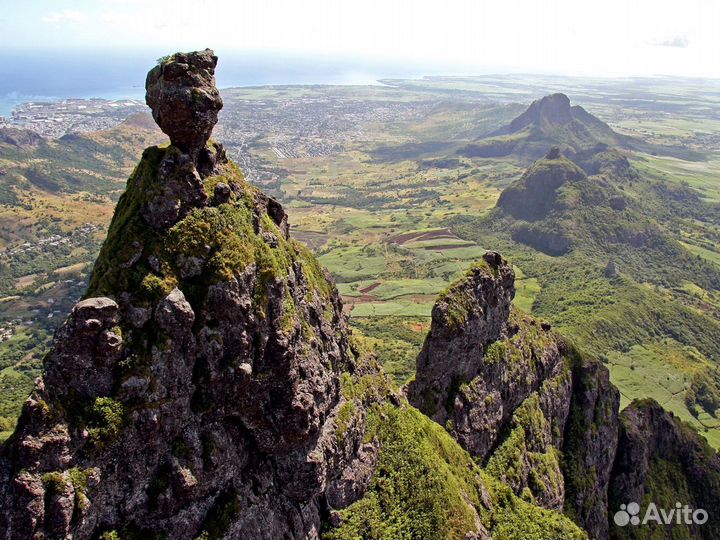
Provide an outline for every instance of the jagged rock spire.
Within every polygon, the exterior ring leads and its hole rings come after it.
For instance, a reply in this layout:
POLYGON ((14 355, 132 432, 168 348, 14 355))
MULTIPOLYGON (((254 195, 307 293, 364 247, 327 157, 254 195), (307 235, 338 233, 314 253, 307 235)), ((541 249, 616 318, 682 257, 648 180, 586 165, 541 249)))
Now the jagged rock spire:
POLYGON ((204 148, 217 121, 217 115, 223 105, 222 99, 216 85, 214 73, 218 58, 210 48, 202 51, 175 54, 160 59, 157 66, 148 72, 146 83, 146 102, 152 110, 153 117, 163 132, 168 135, 173 145, 193 156, 197 156, 198 152, 204 148))

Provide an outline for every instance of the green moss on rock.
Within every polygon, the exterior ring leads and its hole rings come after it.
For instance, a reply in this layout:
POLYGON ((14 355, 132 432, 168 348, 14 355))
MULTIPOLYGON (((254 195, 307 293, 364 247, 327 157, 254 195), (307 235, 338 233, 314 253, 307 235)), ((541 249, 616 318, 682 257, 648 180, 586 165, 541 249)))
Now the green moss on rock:
POLYGON ((219 540, 224 537, 233 521, 237 516, 241 509, 237 493, 234 489, 230 489, 220 494, 206 516, 203 528, 203 532, 199 537, 209 540, 219 540))
POLYGON ((575 540, 584 540, 588 538, 587 534, 563 514, 541 508, 514 495, 509 487, 496 480, 490 476, 483 474, 482 478, 492 496, 494 511, 483 513, 483 524, 492 531, 492 538, 499 540, 545 540, 552 539, 575 540))
POLYGON ((444 291, 440 294, 436 303, 438 304, 442 303, 446 305, 446 324, 452 328, 461 328, 466 324, 470 316, 470 312, 476 304, 476 299, 474 295, 472 287, 468 286, 471 281, 477 278, 477 274, 485 274, 492 277, 497 277, 497 269, 488 264, 486 261, 481 259, 473 264, 466 272, 464 276, 453 283, 444 291))
POLYGON ((125 409, 123 404, 109 397, 97 397, 87 411, 86 416, 88 436, 89 443, 96 449, 108 444, 114 440, 120 435, 125 419, 125 409))
POLYGON ((480 521, 492 537, 503 540, 538 540, 552 538, 583 539, 588 536, 562 514, 539 508, 516 497, 508 487, 481 471, 471 458, 444 429, 407 404, 397 407, 386 405, 373 407, 368 415, 366 440, 377 439, 381 447, 377 469, 365 497, 340 511, 341 525, 326 532, 323 537, 331 540, 350 539, 421 539, 426 540, 464 538, 469 533, 476 532, 480 521))
MULTIPOLYGON (((178 152, 174 146, 148 148, 128 181, 127 188, 119 201, 104 244, 93 271, 86 296, 108 296, 116 299, 120 293, 129 293, 135 305, 152 306, 176 287, 181 288, 192 305, 205 300, 209 285, 231 281, 247 272, 255 274, 254 305, 258 317, 262 319, 267 316, 269 288, 298 267, 302 269, 301 281, 307 285, 305 299, 296 298, 286 286, 284 293, 281 320, 282 331, 292 332, 298 321, 297 301, 314 301, 317 296, 325 305, 326 317, 332 317, 334 289, 317 260, 305 246, 287 237, 264 209, 264 196, 246 181, 240 169, 232 162, 222 164, 215 175, 203 179, 203 188, 212 201, 215 186, 222 182, 233 188, 228 202, 195 208, 168 229, 153 229, 144 222, 141 212, 144 203, 158 193, 162 188, 158 173, 162 161, 178 152), (187 271, 192 266, 199 268, 197 272, 187 271)), ((300 320, 300 327, 305 329, 304 321, 300 320)), ((211 151, 217 149, 210 143, 211 151)))

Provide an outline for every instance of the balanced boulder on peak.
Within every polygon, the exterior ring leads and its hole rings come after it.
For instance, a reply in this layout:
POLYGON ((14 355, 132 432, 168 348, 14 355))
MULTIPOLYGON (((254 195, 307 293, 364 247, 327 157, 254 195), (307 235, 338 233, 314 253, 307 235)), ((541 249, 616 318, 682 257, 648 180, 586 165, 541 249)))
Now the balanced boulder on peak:
POLYGON ((187 53, 177 53, 160 59, 157 66, 148 73, 146 81, 146 102, 152 110, 153 117, 164 133, 168 135, 173 145, 194 156, 204 148, 217 121, 218 112, 222 109, 223 102, 215 83, 214 72, 218 58, 210 48, 205 50, 187 53))

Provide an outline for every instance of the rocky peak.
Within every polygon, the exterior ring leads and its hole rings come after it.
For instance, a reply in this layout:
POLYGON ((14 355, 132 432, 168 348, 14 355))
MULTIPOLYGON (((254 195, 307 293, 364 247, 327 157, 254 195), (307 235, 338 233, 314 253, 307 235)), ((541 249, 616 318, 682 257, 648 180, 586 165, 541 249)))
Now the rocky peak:
POLYGON ((565 184, 577 182, 588 179, 583 170, 574 163, 562 155, 558 147, 553 147, 544 158, 538 160, 530 166, 520 179, 514 182, 503 191, 498 199, 497 206, 516 218, 531 221, 542 219, 557 205, 558 196, 556 191, 565 184))
POLYGON ((551 146, 559 146, 566 155, 573 156, 579 152, 585 152, 601 144, 613 146, 622 146, 624 139, 617 134, 604 122, 577 105, 571 107, 569 99, 566 95, 558 93, 536 100, 524 112, 509 123, 491 134, 458 150, 459 154, 471 157, 497 157, 511 154, 522 159, 534 160, 543 156, 551 146))
MULTIPOLYGON (((619 415, 619 392, 610 382, 608 369, 599 361, 585 354, 552 330, 550 326, 510 307, 514 292, 514 276, 511 266, 496 253, 488 251, 483 261, 442 295, 434 307, 431 327, 417 361, 416 376, 406 391, 410 402, 440 424, 484 467, 485 472, 507 484, 515 494, 547 509, 564 511, 593 538, 627 538, 628 528, 616 527, 611 518, 621 505, 634 501, 646 505, 649 500, 670 511, 678 500, 694 508, 711 509, 720 496, 720 458, 698 434, 651 400, 632 403, 619 415)), ((711 517, 706 526, 648 526, 653 537, 716 538, 720 525, 716 517, 711 517)))
POLYGON ((607 489, 616 448, 619 393, 610 383, 607 370, 598 362, 585 358, 553 331, 549 325, 513 310, 511 304, 515 291, 513 268, 496 252, 487 252, 483 262, 441 296, 434 308, 431 327, 417 362, 415 379, 408 388, 409 401, 446 428, 453 437, 492 474, 510 486, 514 492, 546 508, 574 512, 577 522, 595 538, 606 538, 608 526, 606 519, 607 489), (592 478, 583 476, 591 468, 596 471, 592 478), (572 449, 564 460, 560 457, 566 449, 572 449))
POLYGON ((441 424, 445 423, 448 412, 446 406, 449 395, 456 390, 459 381, 470 380, 477 375, 482 366, 486 347, 504 336, 507 330, 507 322, 515 292, 513 269, 497 252, 487 251, 482 261, 469 270, 465 278, 441 296, 433 307, 431 329, 417 361, 416 377, 408 389, 409 400, 423 412, 441 424))
POLYGON ((190 539, 199 538, 317 538, 322 514, 347 506, 363 495, 378 450, 363 439, 366 406, 387 396, 390 388, 376 363, 351 352, 346 319, 334 284, 306 247, 292 240, 283 206, 248 183, 239 168, 226 158, 219 143, 206 143, 221 104, 212 74, 217 58, 208 50, 166 58, 148 74, 148 101, 159 124, 172 140, 171 146, 146 148, 120 199, 92 275, 85 299, 78 303, 56 335, 42 376, 24 408, 16 431, 0 453, 0 539, 73 538, 77 540, 121 537, 190 539), (351 385, 356 373, 364 376, 363 392, 341 394, 341 374, 351 385), (379 381, 382 393, 367 381, 379 381))
POLYGON ((522 129, 528 125, 535 123, 564 124, 571 122, 573 119, 571 110, 570 101, 567 95, 560 93, 549 95, 535 101, 531 104, 527 111, 513 121, 510 126, 511 130, 514 131, 522 129))
POLYGON ((552 147, 546 155, 545 158, 547 160, 553 160, 558 159, 561 157, 561 153, 559 147, 552 147))
MULTIPOLYGON (((686 522, 663 525, 651 523, 644 528, 654 537, 691 538, 702 540, 714 539, 720 537, 720 521, 715 510, 720 492, 720 456, 693 429, 665 410, 654 399, 635 400, 621 412, 618 456, 613 467, 610 488, 610 516, 620 509, 620 505, 635 502, 642 504, 643 514, 648 502, 654 502, 658 507, 668 511, 675 507, 676 502, 694 509, 705 509, 708 513, 708 522, 701 525, 686 522)), ((611 538, 627 538, 626 530, 611 522, 611 538)))
POLYGON ((217 115, 223 105, 222 99, 215 85, 214 72, 218 59, 210 49, 196 52, 178 53, 160 59, 157 66, 148 73, 146 81, 146 100, 158 125, 169 137, 173 145, 194 157, 204 148, 217 121, 217 115))
POLYGON ((155 180, 152 186, 147 185, 142 188, 147 195, 142 204, 141 212, 146 224, 155 229, 167 229, 184 217, 194 208, 207 205, 210 199, 203 186, 203 179, 218 174, 228 161, 221 143, 207 143, 223 103, 215 83, 214 70, 218 60, 211 49, 197 52, 178 53, 160 59, 157 65, 148 73, 146 83, 146 101, 152 110, 153 117, 162 130, 169 136, 172 146, 162 157, 158 166, 153 169, 155 180))

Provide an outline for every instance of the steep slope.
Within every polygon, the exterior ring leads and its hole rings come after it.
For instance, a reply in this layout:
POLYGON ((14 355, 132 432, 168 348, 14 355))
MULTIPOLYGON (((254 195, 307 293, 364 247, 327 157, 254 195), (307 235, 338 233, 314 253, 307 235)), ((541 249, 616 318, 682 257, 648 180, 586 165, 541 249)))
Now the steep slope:
POLYGON ((102 243, 115 204, 144 147, 167 140, 158 128, 146 125, 150 114, 137 114, 109 130, 69 135, 54 140, 41 138, 35 132, 14 128, 0 128, 0 299, 0 334, 9 331, 0 342, 0 441, 5 440, 14 427, 22 405, 16 394, 27 394, 39 373, 53 333, 86 288, 85 280, 102 243))
POLYGON ((677 286, 682 279, 694 282, 706 289, 720 289, 720 273, 716 267, 694 256, 667 233, 651 211, 622 190, 622 178, 605 174, 589 176, 578 166, 554 148, 542 159, 535 162, 520 179, 514 182, 501 193, 495 211, 489 220, 497 228, 510 227, 513 239, 553 256, 562 255, 574 249, 580 250, 615 261, 631 272, 646 274, 646 278, 677 286), (668 278, 666 269, 656 267, 656 261, 672 261, 676 274, 674 283, 668 278))
MULTIPOLYGON (((94 271, 86 299, 78 303, 56 337, 52 351, 46 359, 44 377, 26 403, 17 430, 3 451, 1 536, 16 538, 44 537, 107 538, 136 533, 146 537, 194 538, 198 536, 271 538, 316 536, 319 525, 319 497, 329 488, 345 469, 350 477, 362 434, 355 424, 363 422, 362 393, 356 399, 359 408, 350 415, 340 391, 340 372, 355 370, 339 296, 307 249, 289 239, 286 215, 280 205, 247 184, 236 166, 226 160, 222 146, 199 139, 184 153, 175 146, 148 149, 129 180, 94 271)), ((195 85, 215 86, 212 74, 216 59, 208 51, 167 61, 172 70, 188 70, 205 75, 195 85)))
POLYGON ((613 469, 610 487, 610 498, 615 509, 632 502, 640 504, 640 518, 643 518, 650 502, 668 511, 676 508, 676 502, 693 510, 701 509, 707 511, 707 523, 688 522, 683 515, 679 523, 675 518, 669 527, 650 521, 640 528, 616 525, 611 521, 610 539, 657 538, 666 535, 670 530, 673 538, 714 539, 720 535, 720 523, 716 511, 720 489, 720 456, 690 428, 665 411, 653 400, 634 401, 622 412, 618 456, 613 469))
POLYGON ((443 426, 475 457, 486 466, 486 471, 509 485, 516 494, 547 508, 569 511, 594 539, 607 537, 607 484, 615 455, 619 393, 609 382, 607 370, 596 362, 584 358, 552 331, 548 325, 511 310, 511 302, 515 293, 513 269, 497 254, 489 251, 484 261, 440 298, 433 309, 432 326, 418 360, 416 377, 408 389, 408 400, 443 426))
MULTIPOLYGON (((608 370, 598 361, 583 354, 550 329, 549 325, 510 309, 515 291, 513 269, 496 253, 489 251, 484 260, 440 297, 433 310, 432 326, 418 360, 416 378, 408 387, 408 400, 443 426, 484 468, 483 473, 508 485, 515 494, 542 507, 564 512, 587 530, 591 538, 638 538, 649 529, 621 529, 608 521, 624 502, 653 500, 672 509, 678 499, 707 509, 715 506, 720 496, 717 453, 691 428, 674 419, 658 405, 634 404, 618 416, 619 392, 609 381, 608 370), (656 464, 662 460, 677 473, 673 478, 663 477, 656 464), (687 483, 693 498, 688 499, 687 483)), ((664 538, 674 528, 662 526, 652 533, 664 538)))
POLYGON ((0 128, 0 159, 5 174, 0 177, 0 203, 7 204, 22 201, 24 192, 33 190, 56 194, 60 193, 71 194, 86 191, 98 195, 105 195, 122 188, 122 183, 127 177, 126 170, 131 167, 136 159, 136 148, 161 142, 164 138, 156 127, 148 126, 141 115, 133 115, 121 124, 108 130, 91 133, 68 134, 56 140, 44 139, 32 131, 11 127, 0 128))
POLYGON ((507 125, 489 136, 459 150, 460 154, 469 157, 500 157, 512 154, 531 159, 536 159, 544 154, 549 146, 559 145, 565 153, 571 155, 602 144, 619 147, 623 142, 622 137, 615 133, 608 125, 579 106, 571 106, 569 98, 565 94, 557 93, 542 98, 533 102, 527 110, 507 125))

